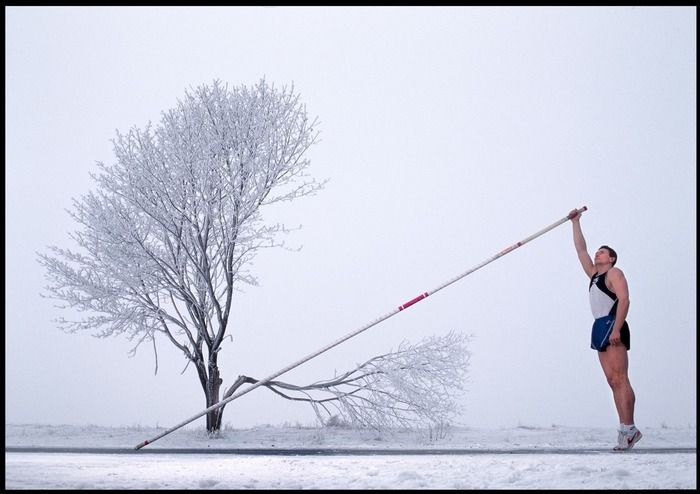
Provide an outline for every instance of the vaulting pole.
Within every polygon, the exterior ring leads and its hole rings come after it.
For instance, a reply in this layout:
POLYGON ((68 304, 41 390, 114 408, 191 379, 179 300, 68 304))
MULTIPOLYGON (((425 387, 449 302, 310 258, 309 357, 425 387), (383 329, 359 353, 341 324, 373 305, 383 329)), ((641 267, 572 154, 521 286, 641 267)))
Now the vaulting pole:
POLYGON ((586 211, 588 207, 584 206, 549 226, 510 246, 465 272, 446 282, 431 291, 425 292, 408 301, 382 316, 307 356, 259 381, 245 389, 233 394, 229 397, 159 434, 151 439, 144 441, 136 446, 137 450, 155 441, 214 410, 223 406, 229 402, 240 397, 258 387, 267 383, 292 369, 370 328, 389 318, 429 296, 461 279, 510 252, 564 223, 577 215, 586 211))

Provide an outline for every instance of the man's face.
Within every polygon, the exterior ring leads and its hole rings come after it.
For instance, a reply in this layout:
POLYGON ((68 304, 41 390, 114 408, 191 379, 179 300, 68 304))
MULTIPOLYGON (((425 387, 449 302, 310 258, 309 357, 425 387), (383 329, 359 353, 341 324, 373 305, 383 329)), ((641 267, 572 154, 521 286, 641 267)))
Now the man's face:
POLYGON ((595 264, 603 264, 612 263, 612 258, 610 255, 609 251, 607 249, 601 248, 596 251, 594 260, 595 264))

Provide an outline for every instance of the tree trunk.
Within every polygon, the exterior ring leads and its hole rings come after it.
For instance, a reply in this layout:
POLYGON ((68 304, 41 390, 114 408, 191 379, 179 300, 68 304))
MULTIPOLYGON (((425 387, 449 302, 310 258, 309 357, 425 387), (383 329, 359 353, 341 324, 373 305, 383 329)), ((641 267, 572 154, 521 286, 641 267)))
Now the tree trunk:
MULTIPOLYGON (((220 402, 219 398, 220 388, 223 381, 220 377, 216 354, 209 359, 209 367, 206 381, 202 383, 203 385, 206 401, 206 409, 220 402)), ((206 413, 206 427, 209 434, 215 433, 219 431, 221 427, 224 406, 206 413)))

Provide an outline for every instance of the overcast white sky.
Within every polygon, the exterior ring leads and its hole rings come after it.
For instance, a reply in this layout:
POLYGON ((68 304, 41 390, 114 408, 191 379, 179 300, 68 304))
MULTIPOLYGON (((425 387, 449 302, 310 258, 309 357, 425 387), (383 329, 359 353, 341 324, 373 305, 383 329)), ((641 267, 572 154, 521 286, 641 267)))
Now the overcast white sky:
MULTIPOLYGON (((261 285, 240 294, 231 330, 236 344, 226 343, 220 361, 226 386, 241 373, 262 379, 564 217, 573 207, 589 206, 581 222, 591 251, 606 242, 616 249, 630 288, 630 377, 637 396, 636 422, 639 426, 696 424, 696 8, 514 8, 88 7, 6 7, 6 337, 6 422, 172 426, 206 408, 198 380, 181 355, 165 341, 159 343, 159 374, 148 346, 129 359, 130 341, 62 333, 52 320, 64 314, 39 295, 47 281, 35 255, 50 245, 74 247, 67 234, 77 227, 65 211, 73 200, 92 189, 96 161, 114 162, 111 141, 116 132, 158 121, 188 89, 219 79, 232 85, 251 85, 263 78, 278 86, 294 84, 310 114, 320 118, 321 141, 309 152, 313 176, 331 179, 323 192, 268 211, 266 219, 304 227, 286 239, 301 252, 265 251, 252 268, 261 285)), ((589 341, 592 320, 587 297, 588 282, 574 252, 570 223, 561 226, 381 324, 283 376, 299 384, 329 377, 400 343, 454 330, 472 334, 472 363, 461 423, 468 426, 561 425, 617 425, 611 394, 589 341)), ((227 405, 224 421, 239 426, 314 420, 310 407, 285 402, 261 388, 227 405)))

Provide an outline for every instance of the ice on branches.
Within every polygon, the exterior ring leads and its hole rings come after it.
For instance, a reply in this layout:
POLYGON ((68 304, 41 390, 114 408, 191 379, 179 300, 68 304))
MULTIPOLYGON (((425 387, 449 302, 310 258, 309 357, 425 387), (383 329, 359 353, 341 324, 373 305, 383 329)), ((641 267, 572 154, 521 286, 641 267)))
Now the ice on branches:
POLYGON ((158 125, 132 129, 113 140, 116 160, 113 164, 97 163, 100 173, 92 175, 98 188, 75 201, 71 215, 81 229, 71 234, 81 251, 51 247, 53 255, 39 254, 39 260, 47 269, 49 295, 75 309, 91 313, 80 321, 60 321, 66 331, 98 329, 101 336, 124 333, 141 342, 143 334, 164 333, 188 355, 195 353, 198 339, 216 347, 226 332, 234 286, 241 283, 256 284, 255 278, 246 268, 258 249, 279 245, 278 235, 284 226, 263 224, 260 206, 311 194, 323 186, 304 174, 309 162, 303 155, 317 139, 316 121, 309 118, 303 105, 293 90, 278 90, 261 80, 255 87, 229 87, 217 81, 186 92, 175 108, 164 112, 158 125))
MULTIPOLYGON (((449 425, 460 410, 458 400, 466 380, 471 355, 466 345, 471 337, 454 331, 442 336, 431 336, 414 345, 404 342, 394 351, 374 357, 343 374, 330 379, 303 386, 298 386, 278 381, 271 381, 263 385, 286 398, 310 403, 321 423, 331 422, 383 430, 394 428, 424 428, 437 430, 449 425)), ((234 388, 245 382, 256 383, 255 379, 241 376, 234 388)), ((229 395, 236 389, 231 389, 225 394, 229 395)))

